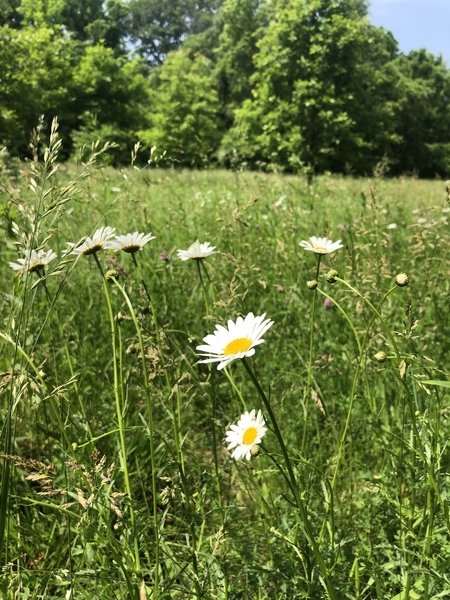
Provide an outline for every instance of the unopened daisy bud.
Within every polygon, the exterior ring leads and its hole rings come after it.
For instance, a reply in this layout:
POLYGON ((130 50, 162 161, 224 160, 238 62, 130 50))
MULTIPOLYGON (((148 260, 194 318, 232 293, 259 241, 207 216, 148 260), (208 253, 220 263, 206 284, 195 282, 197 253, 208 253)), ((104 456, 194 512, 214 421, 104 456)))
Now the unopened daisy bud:
POLYGON ((374 357, 377 361, 381 363, 385 362, 386 358, 386 354, 382 351, 378 351, 374 356, 374 357))
POLYGON ((314 290, 317 288, 318 284, 317 280, 313 279, 315 280, 311 280, 307 281, 307 286, 310 290, 314 290))
POLYGON ((399 273, 396 277, 395 279, 396 283, 399 287, 403 287, 408 285, 409 281, 408 276, 404 273, 399 273))
POLYGON ((335 283, 336 281, 336 277, 338 276, 338 272, 335 270, 333 269, 329 271, 328 272, 325 277, 326 277, 327 282, 331 283, 335 283))
POLYGON ((75 442, 74 441, 71 445, 73 451, 76 451, 78 447, 78 444, 75 442))
POLYGON ((117 270, 115 269, 109 269, 105 274, 105 279, 108 280, 112 279, 113 278, 117 278, 119 274, 117 270))
POLYGON ((260 445, 256 444, 254 445, 253 445, 250 451, 251 455, 252 456, 254 457, 260 454, 261 450, 261 449, 260 445))

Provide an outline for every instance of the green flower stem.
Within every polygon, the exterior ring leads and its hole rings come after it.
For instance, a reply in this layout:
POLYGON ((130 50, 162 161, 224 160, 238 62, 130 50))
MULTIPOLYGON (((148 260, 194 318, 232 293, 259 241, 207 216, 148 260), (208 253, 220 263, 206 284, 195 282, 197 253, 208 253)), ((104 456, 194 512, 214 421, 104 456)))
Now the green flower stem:
POLYGON ((107 282, 100 262, 96 253, 93 254, 94 258, 101 274, 103 282, 103 286, 110 324, 111 341, 112 347, 114 392, 119 433, 121 464, 124 476, 125 487, 129 502, 130 517, 134 541, 134 549, 136 569, 139 574, 141 570, 139 544, 136 526, 135 514, 132 499, 131 488, 128 469, 125 433, 125 428, 119 388, 119 379, 116 340, 116 324, 113 312, 112 305, 107 282))
POLYGON ((201 259, 195 259, 196 264, 199 277, 201 284, 203 295, 205 305, 205 309, 206 315, 209 315, 209 305, 208 301, 207 292, 203 278, 202 273, 200 262, 203 260, 201 259))
POLYGON ((275 416, 270 403, 256 376, 245 358, 242 362, 262 401, 269 416, 282 453, 286 468, 291 484, 290 486, 294 496, 300 515, 304 532, 307 540, 312 549, 323 579, 323 582, 328 593, 330 600, 335 600, 337 596, 330 578, 329 573, 315 538, 312 527, 308 517, 306 509, 299 491, 297 482, 289 455, 275 416))
MULTIPOLYGON (((428 546, 431 542, 431 527, 434 520, 435 500, 435 495, 439 498, 439 491, 435 480, 433 467, 425 449, 419 432, 417 426, 414 402, 405 376, 398 376, 403 387, 411 418, 411 422, 414 435, 414 441, 419 443, 416 449, 422 460, 427 472, 429 481, 429 494, 434 494, 427 497, 427 507, 429 514, 429 526, 427 530, 425 545, 426 555, 432 550, 428 546)), ((363 300, 373 312, 373 317, 369 324, 369 327, 376 316, 378 318, 394 350, 397 360, 400 362, 402 358, 398 345, 395 338, 380 312, 380 309, 387 296, 399 286, 394 286, 386 293, 378 309, 358 290, 342 279, 336 277, 336 280, 344 284, 363 300)), ((405 585, 405 597, 408 597, 411 581, 411 572, 409 568, 405 585)), ((365 346, 365 338, 363 344, 363 349, 365 346)), ((366 330, 366 337, 368 332, 366 330)))
MULTIPOLYGON (((93 434, 87 415, 83 400, 76 379, 72 359, 66 339, 67 339, 57 310, 55 310, 56 316, 56 320, 61 340, 63 340, 64 349, 65 353, 71 376, 71 380, 78 402, 84 422, 90 441, 93 441, 93 434)), ((41 277, 41 281, 44 287, 47 300, 49 304, 49 315, 51 309, 54 305, 47 286, 45 277, 41 277)))
MULTIPOLYGON (((305 414, 303 431, 301 448, 301 452, 304 453, 307 438, 309 417, 310 411, 311 389, 313 376, 312 375, 313 352, 314 344, 314 325, 316 308, 317 292, 317 288, 313 290, 313 295, 310 316, 309 341, 308 369, 307 374, 307 382, 305 398, 305 414)), ((317 253, 317 262, 315 279, 318 280, 320 269, 321 255, 317 253)))
POLYGON ((334 305, 345 318, 353 334, 358 348, 359 355, 361 355, 361 343, 357 332, 354 326, 352 321, 347 313, 339 303, 335 299, 319 288, 316 288, 317 292, 326 298, 332 301, 334 305))
POLYGON ((136 330, 138 338, 143 374, 144 386, 147 402, 149 435, 150 455, 151 468, 153 512, 153 524, 155 543, 155 567, 154 590, 154 598, 157 598, 159 585, 159 549, 160 551, 159 535, 158 514, 156 468, 154 440, 153 405, 149 387, 149 377, 145 352, 145 348, 141 328, 139 324, 133 307, 129 297, 125 290, 115 278, 111 279, 122 295, 126 303, 136 330))
MULTIPOLYGON (((381 317, 379 311, 387 298, 396 289, 396 285, 386 292, 379 304, 378 309, 376 309, 370 302, 370 304, 373 309, 373 314, 368 324, 361 344, 359 348, 359 356, 352 383, 349 406, 345 423, 339 445, 338 455, 331 485, 333 490, 336 480, 338 471, 343 454, 344 445, 350 423, 354 402, 356 395, 356 389, 363 363, 368 339, 369 332, 370 332, 374 321, 377 315, 381 317)), ((344 280, 337 278, 335 279, 344 284, 360 297, 367 300, 363 295, 344 280)))
MULTIPOLYGON (((179 472, 188 511, 191 516, 190 526, 194 549, 191 556, 193 569, 195 574, 195 584, 197 596, 201 597, 201 588, 199 584, 199 573, 198 562, 195 550, 197 539, 195 525, 194 510, 191 499, 191 492, 186 475, 182 445, 182 434, 181 399, 178 384, 173 385, 170 376, 169 368, 164 368, 164 374, 168 401, 174 396, 176 397, 176 407, 173 420, 176 449, 179 472)), ((159 534, 157 504, 157 488, 156 475, 156 471, 151 457, 152 465, 152 482, 154 533, 156 542, 155 557, 155 562, 157 566, 154 590, 155 595, 159 585, 159 534)), ((151 310, 159 354, 163 362, 164 356, 156 308, 136 257, 136 253, 132 253, 132 260, 139 273, 141 283, 145 291, 151 310)), ((153 436, 153 416, 151 416, 148 428, 150 440, 150 455, 154 457, 153 436)), ((137 319, 133 318, 136 330, 140 337, 140 330, 137 319)), ((150 397, 148 387, 148 375, 146 375, 146 391, 150 404, 150 397)), ((126 301, 133 317, 134 312, 131 303, 126 301)), ((123 295, 126 291, 115 281, 123 295)), ((148 366, 143 363, 144 374, 148 366)), ((153 414, 153 408, 149 409, 149 413, 153 414)), ((142 357, 143 347, 140 343, 142 357)))
POLYGON ((208 285, 211 293, 213 305, 215 302, 215 297, 214 290, 212 284, 211 278, 209 274, 205 264, 205 260, 201 260, 198 262, 201 262, 201 266, 203 269, 208 280, 208 285))
POLYGON ((240 390, 237 386, 227 366, 223 370, 223 371, 228 379, 232 387, 239 399, 241 403, 244 410, 247 410, 247 406, 242 394, 240 390))

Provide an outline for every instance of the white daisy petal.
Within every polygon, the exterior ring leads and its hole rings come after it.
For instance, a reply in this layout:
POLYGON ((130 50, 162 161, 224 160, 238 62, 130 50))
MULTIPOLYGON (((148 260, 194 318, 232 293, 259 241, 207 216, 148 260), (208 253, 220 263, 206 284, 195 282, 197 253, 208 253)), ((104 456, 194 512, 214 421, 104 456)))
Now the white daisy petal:
POLYGON ((245 319, 238 317, 236 321, 228 320, 228 330, 222 326, 217 325, 213 334, 209 334, 202 339, 205 343, 196 347, 197 353, 201 358, 200 363, 218 362, 218 370, 222 369, 235 359, 240 359, 254 355, 256 346, 264 342, 262 335, 273 325, 273 321, 265 318, 265 314, 255 317, 252 313, 248 313, 245 319))
POLYGON ((259 409, 257 414, 254 408, 251 412, 246 411, 238 420, 237 424, 231 425, 226 434, 227 449, 232 451, 231 456, 237 460, 244 458, 250 460, 252 453, 252 448, 260 443, 267 430, 264 419, 259 409))
POLYGON ((29 272, 42 271, 53 260, 57 257, 56 253, 51 250, 42 250, 25 250, 24 254, 25 258, 20 258, 15 262, 9 262, 9 266, 16 271, 24 273, 29 272))
POLYGON ((214 253, 218 253, 215 247, 211 246, 209 242, 200 243, 198 239, 186 250, 178 250, 177 254, 181 261, 193 260, 197 260, 205 258, 209 256, 214 253))
POLYGON ((325 254, 329 254, 339 249, 344 248, 340 239, 335 242, 326 238, 319 238, 315 236, 311 236, 308 241, 302 240, 304 241, 299 242, 299 245, 306 250, 314 252, 314 253, 323 255, 325 254))
POLYGON ((94 254, 100 250, 111 249, 111 238, 113 238, 115 234, 115 229, 111 227, 106 226, 97 229, 92 236, 85 239, 83 243, 73 248, 70 253, 77 255, 87 255, 94 254))
POLYGON ((133 253, 142 250, 143 246, 156 237, 150 233, 146 234, 137 232, 116 236, 109 244, 109 248, 115 251, 123 251, 129 253, 133 253))

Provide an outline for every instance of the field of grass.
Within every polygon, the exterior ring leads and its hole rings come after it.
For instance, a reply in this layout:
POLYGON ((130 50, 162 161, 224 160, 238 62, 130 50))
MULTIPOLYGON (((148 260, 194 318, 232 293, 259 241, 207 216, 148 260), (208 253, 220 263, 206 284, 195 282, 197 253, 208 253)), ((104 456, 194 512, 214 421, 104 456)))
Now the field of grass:
POLYGON ((0 394, 1 459, 0 513, 1 599, 268 599, 426 599, 450 597, 450 458, 447 443, 450 431, 449 386, 449 196, 443 181, 366 179, 320 176, 309 186, 304 178, 276 174, 116 169, 57 164, 57 137, 43 160, 0 170, 2 257, 1 263, 0 394), (217 371, 216 364, 199 364, 196 346, 219 325, 251 312, 274 320, 253 356, 217 371), (103 225, 115 227, 118 234, 139 231, 156 236, 135 255, 105 251, 78 257, 65 253, 67 242, 77 243, 103 225), (268 429, 251 460, 233 460, 224 440, 228 428, 250 409, 261 409, 268 429), (24 256, 24 249, 43 247, 58 254, 44 271, 15 273, 8 263, 24 256), (314 235, 342 240, 343 248, 321 258, 298 244, 314 235), (187 249, 197 239, 210 242, 219 251, 203 261, 180 261, 176 249, 187 249), (407 274, 408 285, 395 283, 399 273, 407 274))

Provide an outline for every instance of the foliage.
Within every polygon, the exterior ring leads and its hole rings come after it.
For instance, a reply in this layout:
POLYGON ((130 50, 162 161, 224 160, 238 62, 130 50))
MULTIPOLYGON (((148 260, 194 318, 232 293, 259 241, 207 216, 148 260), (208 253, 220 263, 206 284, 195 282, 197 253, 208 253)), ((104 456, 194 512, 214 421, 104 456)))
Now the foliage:
POLYGON ((212 23, 212 18, 218 6, 218 0, 203 0, 199 2, 195 0, 131 0, 130 7, 131 26, 130 31, 131 38, 137 45, 138 51, 151 64, 161 64, 168 53, 177 49, 189 34, 196 35, 210 28, 212 23))
POLYGON ((213 65, 210 60, 199 54, 193 53, 189 50, 182 49, 169 55, 160 69, 150 78, 151 96, 148 118, 150 128, 140 132, 140 139, 150 147, 155 146, 166 155, 166 161, 170 164, 186 164, 190 166, 200 166, 208 164, 217 148, 220 135, 218 117, 218 97, 213 78, 213 65))
POLYGON ((449 122, 450 72, 443 60, 420 49, 404 56, 390 33, 369 23, 365 0, 124 0, 0 0, 0 69, 3 77, 0 93, 0 140, 15 156, 26 157, 29 133, 43 113, 48 130, 52 116, 59 116, 67 156, 73 152, 72 140, 90 140, 96 134, 91 121, 95 117, 101 138, 112 137, 119 143, 114 162, 127 162, 139 130, 150 145, 149 131, 159 144, 168 147, 176 165, 212 165, 218 160, 225 166, 272 169, 313 174, 327 172, 370 174, 382 165, 390 174, 413 173, 428 177, 448 177, 450 156, 450 126, 449 122), (201 102, 194 102, 193 85, 200 84, 201 102), (176 90, 177 79, 184 83, 176 90))

